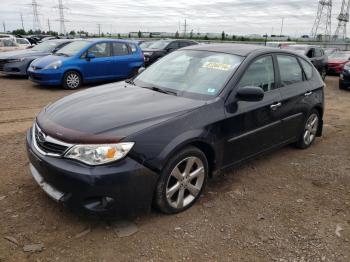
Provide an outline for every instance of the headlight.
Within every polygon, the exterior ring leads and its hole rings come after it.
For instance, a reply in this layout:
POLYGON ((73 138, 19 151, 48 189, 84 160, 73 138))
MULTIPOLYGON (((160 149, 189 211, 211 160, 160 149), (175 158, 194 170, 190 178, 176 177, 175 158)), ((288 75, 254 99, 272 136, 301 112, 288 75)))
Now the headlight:
POLYGON ((49 65, 44 67, 44 69, 57 69, 61 67, 62 63, 62 61, 58 61, 54 62, 50 64, 49 65))
POLYGON ((100 165, 119 160, 125 157, 135 144, 132 141, 127 143, 110 144, 100 145, 77 145, 72 147, 65 155, 66 158, 74 159, 82 162, 86 164, 95 166, 96 165, 100 165))
POLYGON ((153 52, 144 52, 143 54, 146 56, 152 56, 153 52))
POLYGON ((17 59, 9 59, 9 61, 8 59, 9 63, 21 62, 25 60, 25 58, 21 58, 17 59))

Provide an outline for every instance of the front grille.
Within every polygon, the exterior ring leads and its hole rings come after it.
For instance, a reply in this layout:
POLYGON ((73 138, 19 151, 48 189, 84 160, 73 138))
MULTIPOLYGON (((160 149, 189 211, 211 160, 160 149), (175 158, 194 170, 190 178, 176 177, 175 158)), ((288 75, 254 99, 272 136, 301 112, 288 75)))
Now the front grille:
POLYGON ((36 144, 39 149, 48 154, 63 155, 68 148, 68 146, 61 144, 51 142, 47 141, 48 137, 36 126, 35 127, 35 132, 34 130, 35 140, 36 144))

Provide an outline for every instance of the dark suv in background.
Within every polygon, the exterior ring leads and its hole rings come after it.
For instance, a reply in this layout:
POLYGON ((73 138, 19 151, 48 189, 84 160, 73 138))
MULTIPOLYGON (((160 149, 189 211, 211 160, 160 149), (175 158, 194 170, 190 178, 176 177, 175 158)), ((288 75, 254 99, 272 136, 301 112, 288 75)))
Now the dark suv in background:
POLYGON ((153 63, 163 56, 180 48, 199 44, 197 42, 190 40, 159 40, 152 43, 145 48, 142 49, 143 52, 145 57, 145 65, 147 66, 153 63))
POLYGON ((306 45, 290 45, 283 48, 286 48, 284 49, 292 50, 300 54, 307 56, 310 60, 311 62, 316 68, 319 72, 323 80, 324 80, 327 74, 328 66, 328 56, 327 56, 322 48, 318 46, 306 45))

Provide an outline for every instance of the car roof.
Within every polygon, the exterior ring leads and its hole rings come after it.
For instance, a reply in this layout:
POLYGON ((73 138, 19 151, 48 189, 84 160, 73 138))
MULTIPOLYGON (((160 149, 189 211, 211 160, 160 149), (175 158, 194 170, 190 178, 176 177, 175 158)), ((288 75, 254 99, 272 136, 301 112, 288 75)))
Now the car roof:
POLYGON ((131 43, 135 44, 136 43, 132 40, 117 39, 109 38, 90 38, 88 39, 79 39, 81 40, 85 40, 96 43, 97 42, 116 42, 131 43))
POLYGON ((243 44, 208 44, 206 45, 196 45, 183 48, 181 49, 194 50, 205 51, 218 52, 232 54, 242 56, 247 56, 252 53, 254 52, 261 51, 269 51, 276 52, 276 50, 281 51, 280 49, 273 48, 259 45, 243 44))
POLYGON ((310 47, 314 48, 317 47, 315 48, 320 48, 320 46, 314 45, 300 44, 296 44, 298 45, 289 45, 289 47, 299 47, 312 48, 310 47))

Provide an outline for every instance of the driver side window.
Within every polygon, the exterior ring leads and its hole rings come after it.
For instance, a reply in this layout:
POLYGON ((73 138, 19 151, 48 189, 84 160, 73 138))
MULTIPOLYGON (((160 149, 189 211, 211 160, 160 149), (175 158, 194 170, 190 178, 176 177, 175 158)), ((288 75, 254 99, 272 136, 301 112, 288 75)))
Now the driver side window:
POLYGON ((239 87, 251 86, 260 87, 266 92, 267 92, 276 88, 275 78, 275 74, 274 69, 272 56, 265 56, 265 57, 258 59, 251 64, 246 71, 243 76, 238 86, 239 87))
POLYGON ((96 44, 90 48, 89 47, 88 53, 92 53, 97 58, 107 57, 111 56, 111 52, 110 45, 109 43, 98 43, 96 44))

